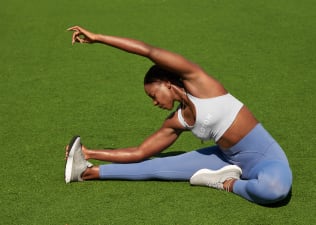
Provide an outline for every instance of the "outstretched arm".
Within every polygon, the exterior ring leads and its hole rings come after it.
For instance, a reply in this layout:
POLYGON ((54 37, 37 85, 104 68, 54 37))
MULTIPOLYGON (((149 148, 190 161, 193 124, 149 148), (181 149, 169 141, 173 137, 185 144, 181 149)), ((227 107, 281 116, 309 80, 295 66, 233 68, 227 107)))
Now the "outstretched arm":
POLYGON ((75 42, 84 43, 100 43, 120 49, 124 51, 142 56, 148 58, 156 64, 179 75, 182 79, 186 89, 188 92, 197 97, 203 98, 212 97, 226 93, 226 91, 220 83, 210 76, 200 67, 197 64, 193 63, 182 56, 176 53, 163 49, 155 47, 140 41, 128 38, 118 37, 93 33, 79 26, 75 26, 68 29, 69 31, 73 31, 72 41, 73 45, 75 42))
POLYGON ((73 45, 75 42, 84 43, 100 43, 120 49, 124 51, 146 57, 153 61, 154 63, 179 74, 184 79, 190 79, 194 75, 199 73, 203 73, 202 69, 197 65, 189 61, 182 56, 178 54, 159 48, 152 46, 141 41, 136 40, 128 38, 118 37, 106 35, 99 34, 95 34, 79 26, 75 26, 68 29, 69 31, 73 31, 72 41, 73 45))
POLYGON ((137 147, 122 148, 113 150, 89 150, 83 147, 83 151, 85 155, 86 159, 94 159, 104 161, 119 163, 127 163, 138 162, 148 158, 164 150, 169 147, 173 143, 174 143, 181 133, 181 130, 170 127, 173 124, 172 119, 167 119, 161 128, 153 134, 143 141, 143 143, 137 147))

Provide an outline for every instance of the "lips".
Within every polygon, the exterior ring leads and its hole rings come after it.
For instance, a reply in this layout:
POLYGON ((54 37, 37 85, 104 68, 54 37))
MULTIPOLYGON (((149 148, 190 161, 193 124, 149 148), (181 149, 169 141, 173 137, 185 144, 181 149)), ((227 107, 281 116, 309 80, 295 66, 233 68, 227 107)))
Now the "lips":
POLYGON ((161 109, 168 109, 164 106, 166 105, 159 105, 157 106, 161 109))

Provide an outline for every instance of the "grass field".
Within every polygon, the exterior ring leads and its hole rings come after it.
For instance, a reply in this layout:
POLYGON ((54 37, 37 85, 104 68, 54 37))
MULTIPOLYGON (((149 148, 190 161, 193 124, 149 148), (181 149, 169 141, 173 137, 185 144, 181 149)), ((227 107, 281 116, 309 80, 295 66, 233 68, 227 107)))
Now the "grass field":
MULTIPOLYGON (((316 224, 314 214, 316 209, 315 174, 316 156, 314 148, 316 143, 315 133, 316 29, 316 6, 313 0, 265 0, 201 0, 197 1, 181 0, 109 0, 43 1, 0 0, 0 51, 0 143, 1 149, 0 224, 180 224, 277 224, 316 224), (73 134, 80 134, 85 145, 95 148, 135 146, 140 143, 144 137, 157 129, 168 113, 152 107, 150 99, 143 94, 142 77, 151 63, 142 58, 100 45, 71 45, 71 34, 65 31, 71 25, 81 25, 95 32, 136 38, 180 53, 199 64, 221 81, 227 89, 244 102, 285 149, 292 167, 294 179, 291 202, 281 207, 265 207, 253 204, 235 195, 206 188, 192 187, 186 182, 157 182, 99 181, 64 184, 64 148, 73 134)), ((188 133, 182 136, 178 142, 167 151, 187 151, 201 147, 201 142, 188 133)))

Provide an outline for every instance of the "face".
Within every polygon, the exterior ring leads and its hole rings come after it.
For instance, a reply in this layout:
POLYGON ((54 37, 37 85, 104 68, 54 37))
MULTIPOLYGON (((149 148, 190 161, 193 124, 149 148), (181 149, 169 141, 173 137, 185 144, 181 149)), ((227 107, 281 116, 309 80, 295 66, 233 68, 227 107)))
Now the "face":
POLYGON ((171 86, 170 83, 161 81, 162 82, 157 82, 159 81, 156 82, 144 85, 144 87, 146 94, 153 100, 153 104, 163 109, 169 110, 173 109, 174 102, 174 98, 171 90, 171 86))

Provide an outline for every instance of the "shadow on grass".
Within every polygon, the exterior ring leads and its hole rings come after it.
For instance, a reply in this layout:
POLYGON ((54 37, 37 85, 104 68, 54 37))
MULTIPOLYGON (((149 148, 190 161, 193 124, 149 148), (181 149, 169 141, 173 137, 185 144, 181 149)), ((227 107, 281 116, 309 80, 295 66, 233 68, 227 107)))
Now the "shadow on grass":
POLYGON ((185 151, 172 151, 174 152, 159 153, 154 156, 157 157, 162 157, 160 158, 166 157, 175 156, 186 153, 185 151))
POLYGON ((292 187, 289 193, 286 198, 278 202, 266 205, 261 205, 268 208, 275 208, 282 207, 288 205, 288 204, 291 200, 292 196, 292 187))

